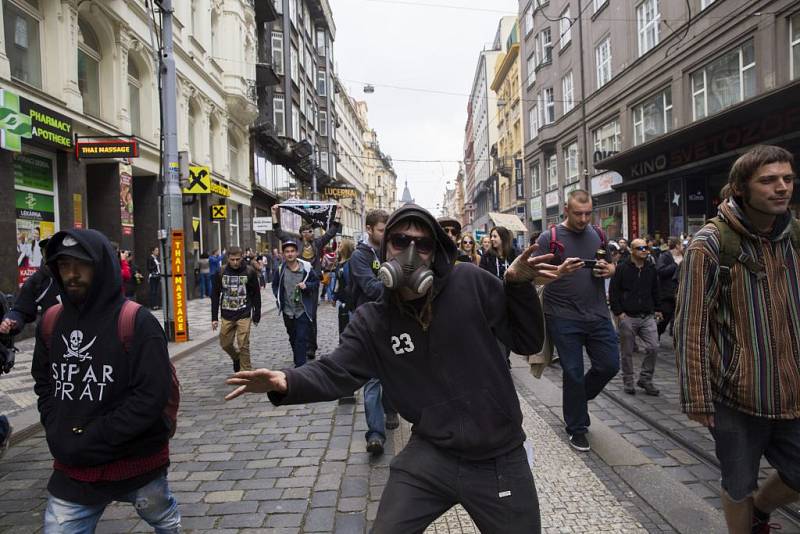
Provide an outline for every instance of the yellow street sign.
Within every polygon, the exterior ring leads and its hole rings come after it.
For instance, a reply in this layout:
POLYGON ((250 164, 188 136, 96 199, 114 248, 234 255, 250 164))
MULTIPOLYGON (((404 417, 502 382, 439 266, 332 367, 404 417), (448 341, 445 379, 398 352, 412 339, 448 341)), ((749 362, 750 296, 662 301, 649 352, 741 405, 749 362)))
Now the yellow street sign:
POLYGON ((227 219, 227 206, 223 204, 219 205, 211 205, 211 219, 227 219))
POLYGON ((205 166, 189 166, 189 178, 188 185, 182 190, 184 194, 210 194, 212 182, 209 167, 205 166))

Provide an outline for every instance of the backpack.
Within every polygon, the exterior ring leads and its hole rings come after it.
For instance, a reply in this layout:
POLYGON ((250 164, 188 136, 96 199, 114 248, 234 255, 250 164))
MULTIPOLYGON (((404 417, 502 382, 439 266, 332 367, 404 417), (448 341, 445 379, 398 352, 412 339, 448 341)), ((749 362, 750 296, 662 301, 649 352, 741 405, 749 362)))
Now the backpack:
MULTIPOLYGON (((549 229, 550 231, 549 253, 556 255, 558 257, 563 257, 565 247, 561 242, 557 240, 557 225, 551 225, 549 229)), ((607 243, 606 235, 602 229, 598 226, 593 224, 592 226, 601 240, 601 244, 599 248, 605 250, 607 243)))
POLYGON ((338 267, 335 272, 336 280, 336 284, 334 292, 334 300, 343 303, 345 306, 346 311, 352 311, 354 307, 352 287, 350 284, 350 276, 349 261, 346 261, 338 267))
MULTIPOLYGON (((130 353, 135 335, 135 320, 141 305, 131 300, 125 300, 120 310, 117 325, 117 333, 126 353, 130 353)), ((163 411, 163 415, 169 422, 170 432, 168 437, 173 438, 177 427, 177 416, 180 400, 180 385, 174 365, 170 360, 171 385, 169 397, 163 411)), ((47 309, 42 319, 41 330, 42 338, 49 353, 51 345, 54 328, 63 309, 63 304, 59 303, 47 309)))
MULTIPOLYGON (((750 256, 743 253, 741 249, 741 235, 734 230, 721 217, 717 216, 709 220, 709 223, 714 225, 719 233, 719 271, 721 280, 726 283, 731 283, 731 270, 738 260, 749 271, 754 274, 760 279, 766 277, 764 266, 750 256)), ((794 251, 800 254, 800 221, 791 218, 791 244, 794 251)))

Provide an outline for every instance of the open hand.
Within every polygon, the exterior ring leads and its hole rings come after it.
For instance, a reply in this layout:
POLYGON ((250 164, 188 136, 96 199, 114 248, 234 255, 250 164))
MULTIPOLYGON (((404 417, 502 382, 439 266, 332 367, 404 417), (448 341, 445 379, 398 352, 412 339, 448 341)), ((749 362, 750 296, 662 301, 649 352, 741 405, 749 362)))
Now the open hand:
POLYGON ((531 255, 539 249, 537 243, 529 247, 516 258, 508 268, 505 274, 505 280, 512 283, 533 282, 536 278, 554 280, 558 277, 557 273, 558 267, 549 264, 553 257, 553 254, 548 254, 537 256, 531 255))
POLYGON ((266 393, 271 391, 275 391, 281 393, 285 393, 288 389, 285 372, 279 371, 274 371, 262 368, 251 371, 242 371, 235 373, 225 381, 227 385, 239 386, 225 397, 226 401, 234 399, 245 393, 266 393))

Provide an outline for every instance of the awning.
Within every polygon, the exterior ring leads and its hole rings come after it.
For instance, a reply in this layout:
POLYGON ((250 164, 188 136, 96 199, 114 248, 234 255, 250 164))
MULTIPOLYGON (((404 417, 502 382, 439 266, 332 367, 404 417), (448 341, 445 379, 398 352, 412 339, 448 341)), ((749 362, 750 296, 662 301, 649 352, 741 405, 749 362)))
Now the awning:
POLYGON ((494 212, 490 212, 488 215, 495 225, 504 227, 513 232, 526 232, 527 228, 518 216, 514 214, 509 214, 494 212))

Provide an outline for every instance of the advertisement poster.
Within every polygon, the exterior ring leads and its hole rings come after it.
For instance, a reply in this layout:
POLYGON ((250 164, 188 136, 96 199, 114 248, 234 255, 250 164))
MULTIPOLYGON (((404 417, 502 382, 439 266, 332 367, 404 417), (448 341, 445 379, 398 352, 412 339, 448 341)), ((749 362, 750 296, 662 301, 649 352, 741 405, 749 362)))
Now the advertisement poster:
POLYGON ((134 224, 134 211, 132 187, 132 170, 131 165, 124 163, 119 163, 120 194, 120 208, 121 222, 124 234, 129 235, 132 231, 134 224))
POLYGON ((38 269, 42 261, 42 256, 39 244, 41 240, 52 236, 55 232, 55 211, 53 190, 52 163, 49 159, 27 154, 21 154, 14 157, 16 232, 18 276, 18 282, 20 286, 38 269), (42 192, 36 192, 27 189, 34 189, 42 192))

